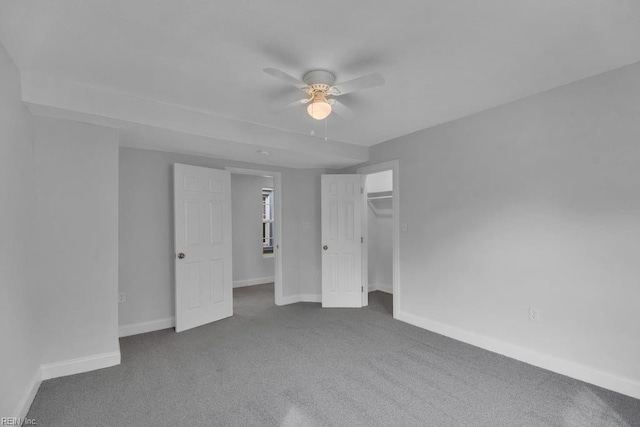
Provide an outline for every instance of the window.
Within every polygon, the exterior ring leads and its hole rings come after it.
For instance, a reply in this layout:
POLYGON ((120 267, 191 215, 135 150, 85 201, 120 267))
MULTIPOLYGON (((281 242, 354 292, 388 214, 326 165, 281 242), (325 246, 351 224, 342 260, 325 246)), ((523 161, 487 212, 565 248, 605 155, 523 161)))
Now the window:
POLYGON ((262 224, 263 254, 273 254, 274 244, 274 210, 273 201, 274 199, 273 188, 262 188, 262 224))

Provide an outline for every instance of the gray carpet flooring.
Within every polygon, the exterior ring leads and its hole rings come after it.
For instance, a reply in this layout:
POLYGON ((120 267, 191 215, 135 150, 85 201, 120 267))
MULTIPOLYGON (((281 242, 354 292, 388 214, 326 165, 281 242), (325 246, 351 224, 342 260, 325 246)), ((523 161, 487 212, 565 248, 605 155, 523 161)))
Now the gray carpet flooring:
POLYGON ((235 315, 231 318, 178 334, 171 329, 121 339, 122 364, 111 368, 45 381, 39 390, 28 416, 37 420, 39 426, 308 426, 640 426, 640 401, 473 347, 392 319, 391 314, 391 296, 378 292, 370 293, 370 307, 359 309, 321 309, 319 304, 302 303, 281 307, 274 306, 272 284, 237 289, 234 293, 235 315))

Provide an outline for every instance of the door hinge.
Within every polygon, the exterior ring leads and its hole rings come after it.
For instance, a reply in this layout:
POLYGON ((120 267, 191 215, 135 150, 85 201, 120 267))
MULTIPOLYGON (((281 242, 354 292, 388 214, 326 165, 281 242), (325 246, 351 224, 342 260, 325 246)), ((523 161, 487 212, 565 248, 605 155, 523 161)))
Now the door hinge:
POLYGON ((363 237, 361 235, 361 243, 365 242, 363 241, 363 237))
POLYGON ((365 287, 361 286, 361 292, 364 293, 364 288, 365 287))
POLYGON ((360 191, 361 189, 361 194, 363 194, 363 187, 361 187, 361 188, 360 191))

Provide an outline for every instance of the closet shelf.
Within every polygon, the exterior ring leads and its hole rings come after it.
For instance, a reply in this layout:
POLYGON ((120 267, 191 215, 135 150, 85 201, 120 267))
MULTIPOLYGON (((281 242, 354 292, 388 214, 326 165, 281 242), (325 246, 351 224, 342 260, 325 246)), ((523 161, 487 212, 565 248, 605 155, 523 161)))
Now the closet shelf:
POLYGON ((383 192, 376 192, 368 193, 367 196, 367 200, 393 199, 393 195, 391 191, 385 191, 383 192))
POLYGON ((377 217, 391 217, 393 211, 392 207, 393 203, 393 196, 391 191, 385 191, 383 192, 372 192, 367 194, 367 202, 369 207, 373 213, 377 217))

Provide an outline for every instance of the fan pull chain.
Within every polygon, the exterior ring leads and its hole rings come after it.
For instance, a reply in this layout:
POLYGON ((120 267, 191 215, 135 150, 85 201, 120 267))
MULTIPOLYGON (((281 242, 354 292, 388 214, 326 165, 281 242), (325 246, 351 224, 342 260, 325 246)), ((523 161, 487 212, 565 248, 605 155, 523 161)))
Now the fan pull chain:
POLYGON ((324 140, 327 141, 328 141, 328 118, 329 117, 325 118, 325 135, 324 140))

